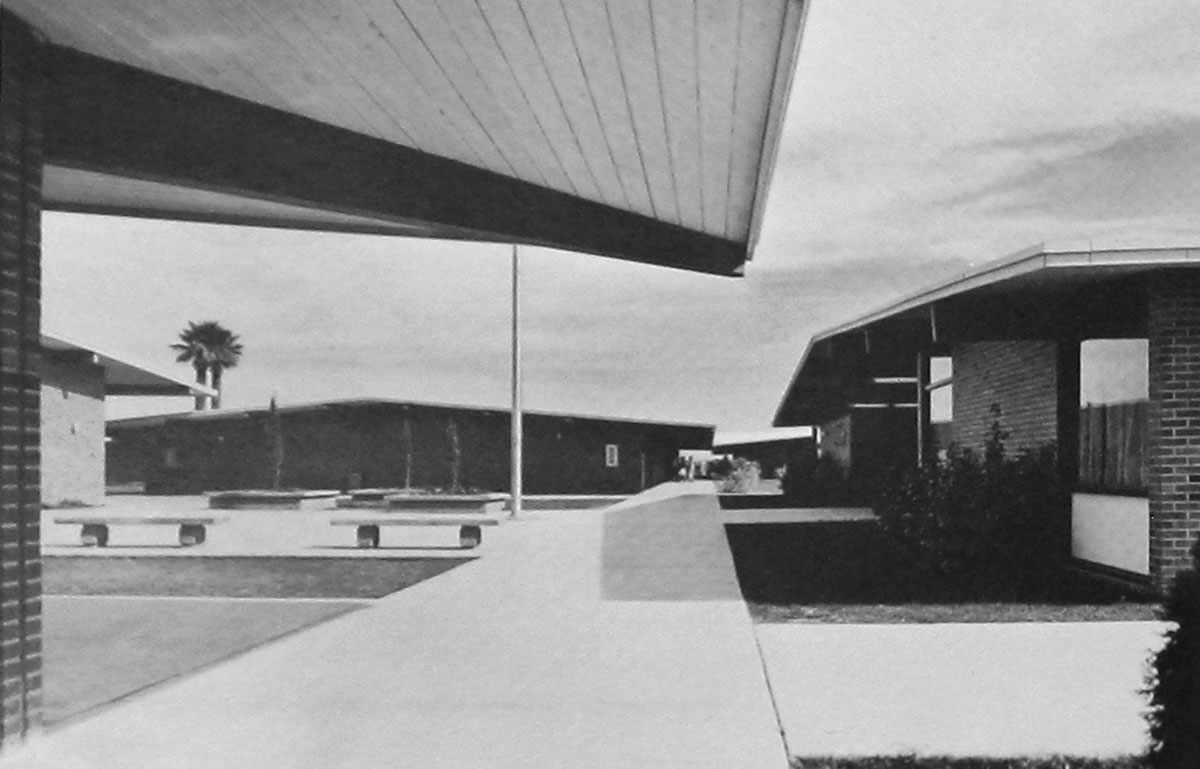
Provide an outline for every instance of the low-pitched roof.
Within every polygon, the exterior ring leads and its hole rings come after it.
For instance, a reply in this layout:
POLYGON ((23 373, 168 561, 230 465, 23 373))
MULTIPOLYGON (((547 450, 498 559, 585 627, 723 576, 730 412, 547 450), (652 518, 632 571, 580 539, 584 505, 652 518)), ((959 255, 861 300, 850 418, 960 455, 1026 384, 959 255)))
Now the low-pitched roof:
POLYGON ((1056 248, 1039 245, 938 283, 812 337, 777 408, 773 425, 817 424, 848 409, 854 402, 893 403, 913 400, 918 353, 946 354, 954 341, 1044 338, 1133 338, 1145 336, 1145 276, 1156 270, 1200 267, 1200 246, 1095 249, 1091 248, 1056 248))
MULTIPOLYGON (((280 413, 313 412, 332 409, 365 408, 382 406, 393 407, 408 407, 485 412, 506 417, 511 413, 508 409, 465 404, 405 400, 386 398, 350 398, 301 403, 277 406, 280 413)), ((270 410, 265 407, 247 407, 202 411, 189 411, 109 420, 107 424, 118 429, 164 424, 169 421, 216 421, 248 418, 254 415, 265 415, 270 410)), ((522 414, 529 416, 673 427, 715 431, 715 426, 711 424, 630 418, 524 409, 522 414)))
POLYGON ((60 335, 42 331, 41 344, 44 353, 78 359, 82 357, 104 369, 105 395, 185 396, 192 395, 215 396, 216 392, 212 388, 158 371, 153 368, 130 361, 129 357, 101 351, 93 345, 80 343, 67 339, 60 335))

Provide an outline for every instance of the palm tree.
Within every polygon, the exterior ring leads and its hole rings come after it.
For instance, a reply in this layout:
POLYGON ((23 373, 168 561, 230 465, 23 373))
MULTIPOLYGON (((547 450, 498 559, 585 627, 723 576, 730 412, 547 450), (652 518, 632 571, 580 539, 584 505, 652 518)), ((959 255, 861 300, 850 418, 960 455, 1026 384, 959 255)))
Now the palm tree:
MULTIPOLYGON (((214 321, 196 322, 189 321, 188 327, 179 333, 180 342, 170 345, 178 353, 177 362, 190 362, 195 371, 195 380, 201 384, 210 385, 218 393, 213 400, 213 408, 221 408, 221 385, 223 370, 236 366, 243 352, 243 347, 238 340, 238 336, 214 321)), ((206 396, 196 396, 195 410, 203 410, 207 402, 206 396)))

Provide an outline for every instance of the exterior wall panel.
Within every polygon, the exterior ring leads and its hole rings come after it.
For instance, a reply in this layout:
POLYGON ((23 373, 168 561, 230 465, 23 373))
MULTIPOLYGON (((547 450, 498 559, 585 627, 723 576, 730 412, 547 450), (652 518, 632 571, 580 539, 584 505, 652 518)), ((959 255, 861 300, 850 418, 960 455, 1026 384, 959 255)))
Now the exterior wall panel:
POLYGON ((58 505, 65 503, 103 504, 105 488, 104 449, 104 373, 102 368, 88 363, 60 363, 52 360, 44 356, 40 370, 42 381, 40 393, 41 419, 41 496, 43 504, 58 505))
POLYGON ((1079 493, 1072 496, 1072 555, 1076 558, 1140 575, 1149 575, 1149 500, 1143 497, 1079 493))

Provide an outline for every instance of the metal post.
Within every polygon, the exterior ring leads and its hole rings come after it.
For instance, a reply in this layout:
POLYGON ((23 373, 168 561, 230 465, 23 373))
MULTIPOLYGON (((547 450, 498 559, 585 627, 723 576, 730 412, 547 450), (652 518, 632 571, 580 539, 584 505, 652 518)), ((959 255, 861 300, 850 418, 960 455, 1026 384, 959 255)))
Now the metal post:
POLYGON ((917 423, 916 427, 917 443, 917 465, 923 465, 930 457, 930 449, 932 442, 931 407, 931 393, 928 386, 931 378, 930 363, 930 354, 923 352, 919 352, 916 361, 917 367, 916 386, 917 394, 917 423))
POLYGON ((519 315, 519 272, 518 247, 514 244, 512 250, 512 361, 511 369, 512 375, 511 460, 511 480, 510 484, 511 496, 510 517, 515 518, 520 515, 522 507, 522 485, 523 447, 521 390, 519 315))

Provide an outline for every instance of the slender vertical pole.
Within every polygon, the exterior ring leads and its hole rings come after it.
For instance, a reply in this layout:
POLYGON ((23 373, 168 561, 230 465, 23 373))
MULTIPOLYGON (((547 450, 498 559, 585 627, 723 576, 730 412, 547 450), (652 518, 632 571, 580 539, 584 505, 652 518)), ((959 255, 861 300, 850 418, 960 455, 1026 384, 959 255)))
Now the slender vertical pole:
POLYGON ((916 378, 917 414, 916 434, 917 438, 916 457, 918 465, 924 465, 926 460, 930 458, 930 449, 932 442, 931 407, 931 393, 928 387, 931 378, 929 354, 923 351, 917 354, 917 374, 916 378))
POLYGON ((522 479, 523 449, 520 350, 519 317, 519 274, 518 247, 514 244, 512 250, 512 393, 511 444, 511 498, 510 517, 515 518, 520 515, 522 507, 522 479))

